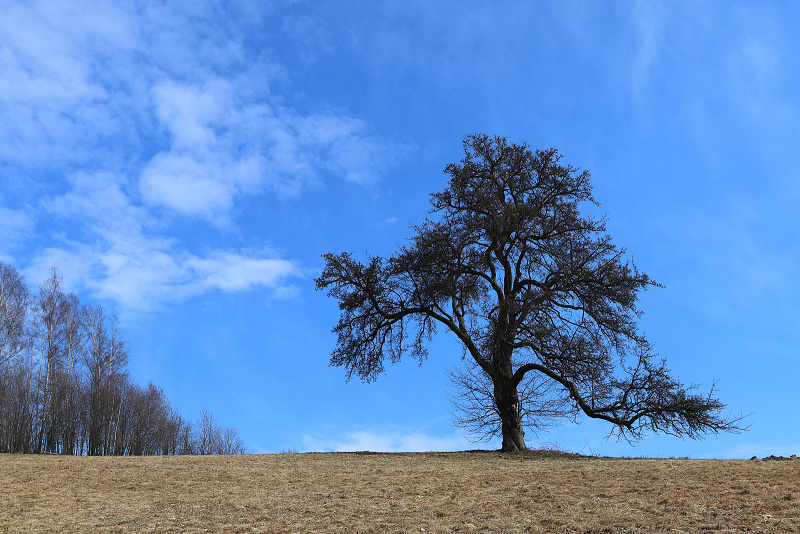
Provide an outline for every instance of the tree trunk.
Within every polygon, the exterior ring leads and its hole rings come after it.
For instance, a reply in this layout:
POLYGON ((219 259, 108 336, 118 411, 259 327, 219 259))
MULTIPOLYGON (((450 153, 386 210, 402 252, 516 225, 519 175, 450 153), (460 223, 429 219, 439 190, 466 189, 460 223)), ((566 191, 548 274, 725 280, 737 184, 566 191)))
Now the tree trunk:
POLYGON ((495 400, 502 424, 502 443, 501 450, 505 452, 514 452, 527 450, 524 438, 524 431, 522 425, 518 394, 515 386, 511 385, 509 380, 503 383, 495 384, 495 400))

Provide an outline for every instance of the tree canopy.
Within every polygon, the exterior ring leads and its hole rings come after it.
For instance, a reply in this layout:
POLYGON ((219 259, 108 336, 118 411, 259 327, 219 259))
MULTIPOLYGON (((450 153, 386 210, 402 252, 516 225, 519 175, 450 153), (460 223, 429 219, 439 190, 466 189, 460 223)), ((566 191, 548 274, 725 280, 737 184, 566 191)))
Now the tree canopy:
POLYGON ((432 210, 405 245, 389 258, 369 256, 364 264, 348 253, 324 254, 325 267, 315 286, 339 301, 341 315, 333 330, 339 336, 330 364, 345 367, 347 374, 371 382, 383 372, 386 358, 395 363, 407 354, 421 361, 428 357, 424 343, 442 327, 454 334, 483 378, 490 380, 493 409, 498 418, 503 450, 525 450, 519 390, 521 382, 534 376, 547 384, 542 405, 560 398, 573 412, 610 422, 612 431, 632 441, 651 431, 695 438, 707 432, 736 431, 739 419, 722 416, 725 405, 710 393, 701 395, 671 376, 664 360, 655 356, 652 345, 638 329, 638 292, 660 285, 638 269, 606 232, 606 220, 580 214, 580 203, 594 203, 589 172, 562 163, 560 154, 554 149, 532 151, 526 144, 515 144, 502 137, 471 135, 464 139, 465 158, 446 167, 449 183, 445 190, 431 195, 432 210))

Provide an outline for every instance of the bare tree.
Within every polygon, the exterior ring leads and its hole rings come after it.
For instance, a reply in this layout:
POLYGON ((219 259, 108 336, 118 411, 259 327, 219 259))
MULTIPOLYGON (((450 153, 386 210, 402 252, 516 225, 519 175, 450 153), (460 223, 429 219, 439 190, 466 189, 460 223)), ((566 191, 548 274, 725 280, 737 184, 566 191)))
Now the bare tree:
POLYGON ((363 264, 347 253, 323 255, 326 265, 315 285, 339 301, 341 316, 333 331, 339 336, 330 364, 345 367, 347 374, 370 382, 383 372, 386 357, 397 363, 405 353, 422 361, 428 356, 424 344, 441 326, 455 335, 470 358, 492 382, 493 407, 501 423, 502 450, 526 450, 519 387, 531 372, 552 383, 584 415, 611 423, 612 431, 628 439, 638 439, 650 431, 692 437, 708 432, 737 431, 739 419, 721 416, 724 404, 710 394, 698 395, 671 376, 664 361, 657 360, 647 339, 637 329, 639 291, 659 285, 637 269, 606 233, 605 220, 580 215, 579 203, 593 201, 588 172, 561 163, 556 149, 532 152, 527 146, 509 143, 505 138, 476 135, 464 139, 465 156, 460 163, 448 165, 449 185, 443 192, 431 194, 432 215, 416 228, 410 242, 390 258, 371 257, 363 264))
POLYGON ((191 445, 183 444, 184 453, 205 455, 242 454, 246 453, 246 448, 236 429, 219 426, 212 412, 203 408, 195 426, 195 432, 191 445))
POLYGON ((206 455, 214 454, 218 449, 220 438, 219 428, 212 413, 204 408, 196 424, 195 454, 206 455))
POLYGON ((192 422, 179 417, 178 422, 176 454, 186 455, 197 454, 196 445, 194 437, 194 431, 192 422))
POLYGON ((144 389, 132 382, 126 370, 129 354, 115 316, 109 315, 99 306, 82 306, 75 294, 63 294, 61 279, 55 266, 34 299, 21 277, 13 267, 0 263, 0 452, 49 453, 100 455, 153 454, 230 454, 245 451, 236 430, 217 426, 212 414, 204 411, 198 424, 198 433, 194 436, 192 425, 173 410, 163 390, 151 383, 144 389))
POLYGON ((61 374, 60 389, 62 421, 61 430, 61 453, 66 454, 77 454, 78 438, 80 419, 81 386, 78 364, 85 349, 84 311, 77 296, 71 293, 65 296, 63 317, 65 342, 64 359, 65 366, 61 374))
POLYGON ((217 447, 216 454, 225 455, 240 454, 244 454, 246 450, 244 443, 239 436, 238 431, 232 428, 226 427, 219 430, 219 442, 217 447))
POLYGON ((13 367, 4 377, 4 386, 8 393, 4 398, 3 411, 2 452, 16 452, 29 453, 34 452, 33 447, 37 420, 35 416, 34 408, 38 399, 33 386, 34 380, 32 367, 23 362, 13 367))
POLYGON ((0 262, 0 370, 14 362, 25 347, 26 337, 26 324, 30 299, 30 292, 23 279, 13 267, 0 262))
POLYGON ((163 454, 170 449, 170 444, 178 438, 173 433, 177 434, 177 428, 173 429, 171 408, 167 399, 162 390, 150 382, 146 389, 134 387, 134 399, 131 403, 130 454, 139 455, 150 455, 163 454))
POLYGON ((35 452, 56 452, 58 428, 57 422, 58 410, 56 388, 62 366, 67 334, 66 324, 67 304, 66 298, 62 290, 62 280, 54 266, 49 277, 39 288, 39 293, 33 305, 33 342, 40 359, 38 382, 40 401, 37 406, 38 432, 37 442, 34 448, 35 452))
POLYGON ((89 455, 100 455, 108 451, 103 446, 107 443, 108 427, 114 419, 115 408, 119 411, 122 391, 118 384, 122 379, 119 375, 123 372, 128 360, 128 354, 124 341, 119 333, 115 316, 108 317, 101 306, 86 306, 85 311, 87 346, 83 359, 88 375, 88 398, 87 439, 89 455))
POLYGON ((161 455, 172 455, 181 454, 181 434, 185 421, 178 412, 169 407, 168 413, 165 414, 165 417, 160 435, 161 455))
POLYGON ((29 374, 19 365, 28 346, 29 337, 27 330, 28 314, 31 297, 30 292, 23 279, 13 267, 0 262, 0 452, 15 452, 23 448, 20 434, 28 407, 22 405, 27 399, 20 399, 21 392, 30 386, 29 374))

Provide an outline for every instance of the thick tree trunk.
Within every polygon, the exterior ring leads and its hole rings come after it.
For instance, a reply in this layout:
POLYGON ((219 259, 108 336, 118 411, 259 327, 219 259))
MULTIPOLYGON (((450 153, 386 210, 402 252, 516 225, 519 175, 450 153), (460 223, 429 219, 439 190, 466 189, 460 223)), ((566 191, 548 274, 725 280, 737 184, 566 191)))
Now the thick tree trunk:
POLYGON ((505 452, 514 452, 527 450, 524 438, 524 431, 522 426, 521 415, 519 409, 519 400, 516 388, 508 383, 495 384, 495 400, 502 423, 502 443, 501 450, 505 452))

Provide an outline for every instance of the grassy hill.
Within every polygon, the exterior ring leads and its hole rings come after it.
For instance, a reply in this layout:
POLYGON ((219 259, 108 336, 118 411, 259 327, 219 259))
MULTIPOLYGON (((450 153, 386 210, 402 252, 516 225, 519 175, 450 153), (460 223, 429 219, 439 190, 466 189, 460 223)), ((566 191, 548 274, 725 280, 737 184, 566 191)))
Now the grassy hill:
POLYGON ((383 533, 520 532, 800 532, 800 461, 769 461, 597 458, 553 452, 518 454, 473 451, 456 453, 323 453, 264 455, 141 457, 80 457, 0 455, 0 532, 64 532, 87 533, 128 532, 292 533, 299 532, 383 533))

